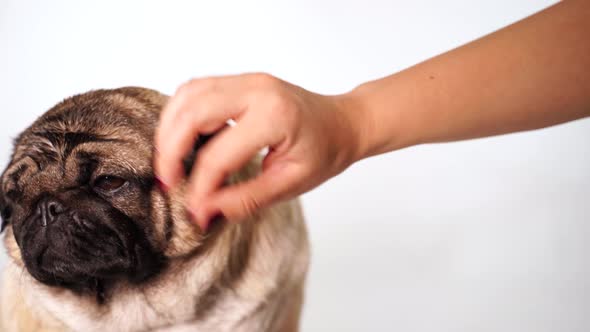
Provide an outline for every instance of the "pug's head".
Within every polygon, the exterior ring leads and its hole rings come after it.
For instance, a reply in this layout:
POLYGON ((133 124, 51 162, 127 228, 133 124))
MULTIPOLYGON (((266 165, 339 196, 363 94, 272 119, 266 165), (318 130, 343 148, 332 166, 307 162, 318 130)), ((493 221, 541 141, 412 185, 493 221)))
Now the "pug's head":
MULTIPOLYGON (((78 292, 94 292, 100 298, 108 287, 117 281, 124 280, 131 283, 141 283, 158 274, 170 259, 191 254, 201 244, 202 234, 187 218, 178 193, 165 194, 156 185, 152 169, 153 137, 160 110, 168 97, 154 91, 140 88, 123 88, 114 90, 98 90, 72 97, 61 102, 42 116, 16 139, 11 161, 0 178, 0 207, 5 244, 13 261, 27 270, 36 279, 45 285, 63 287, 78 292)), ((191 163, 190 157, 186 162, 187 170, 191 163)))

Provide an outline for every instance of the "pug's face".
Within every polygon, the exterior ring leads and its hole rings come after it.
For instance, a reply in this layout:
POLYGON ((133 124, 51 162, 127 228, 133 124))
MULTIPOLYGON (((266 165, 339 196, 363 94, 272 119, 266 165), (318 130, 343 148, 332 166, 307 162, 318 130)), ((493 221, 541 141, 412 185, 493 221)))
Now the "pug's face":
POLYGON ((152 169, 152 139, 160 110, 167 98, 155 91, 138 88, 123 88, 114 90, 98 90, 67 99, 50 110, 17 138, 12 159, 0 179, 0 208, 2 212, 2 229, 6 231, 5 241, 9 254, 16 264, 23 266, 35 279, 46 285, 63 287, 79 292, 92 291, 100 295, 113 283, 123 280, 133 283, 140 283, 159 273, 170 258, 189 254, 200 244, 201 234, 187 219, 179 200, 175 200, 174 194, 167 196, 155 185, 152 169))

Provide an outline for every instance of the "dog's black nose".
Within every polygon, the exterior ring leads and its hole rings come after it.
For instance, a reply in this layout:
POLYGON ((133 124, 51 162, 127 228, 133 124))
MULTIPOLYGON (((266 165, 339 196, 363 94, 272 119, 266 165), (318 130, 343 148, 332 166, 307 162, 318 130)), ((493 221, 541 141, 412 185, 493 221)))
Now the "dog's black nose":
POLYGON ((43 227, 45 227, 51 223, 52 223, 57 219, 59 215, 66 211, 65 206, 58 200, 54 198, 44 198, 38 203, 38 207, 37 212, 38 213, 43 227))

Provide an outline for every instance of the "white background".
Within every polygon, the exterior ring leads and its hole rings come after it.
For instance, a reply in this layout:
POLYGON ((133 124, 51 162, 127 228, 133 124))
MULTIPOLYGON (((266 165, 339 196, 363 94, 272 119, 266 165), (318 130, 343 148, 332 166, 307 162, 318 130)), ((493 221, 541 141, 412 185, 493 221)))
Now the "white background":
MULTIPOLYGON (((590 323, 590 119, 544 130, 466 142, 415 147, 363 161, 303 198, 313 245, 313 262, 302 331, 565 331, 589 331, 590 323)), ((0 1, 0 163, 7 163, 12 138, 35 118, 65 96, 95 88, 141 85, 172 93, 178 84, 194 76, 265 71, 320 93, 343 93, 361 82, 390 74, 530 15, 554 2, 541 0, 429 1, 366 0, 362 1, 193 1, 189 2, 107 1, 0 1)))

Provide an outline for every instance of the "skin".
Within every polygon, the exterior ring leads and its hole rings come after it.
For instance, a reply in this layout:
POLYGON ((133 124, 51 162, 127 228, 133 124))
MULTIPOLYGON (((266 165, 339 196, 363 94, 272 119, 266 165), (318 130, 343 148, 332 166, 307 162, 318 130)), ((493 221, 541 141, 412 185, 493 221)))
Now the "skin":
POLYGON ((268 205, 308 191, 341 172, 353 163, 364 158, 419 144, 455 141, 536 129, 590 116, 590 1, 570 0, 561 2, 545 10, 487 36, 390 76, 363 84, 346 94, 330 96, 316 94, 267 74, 252 74, 194 79, 180 87, 164 110, 156 136, 156 144, 159 152, 155 158, 155 169, 165 189, 176 186, 182 178, 181 158, 188 153, 197 134, 206 134, 221 130, 199 153, 188 188, 187 207, 201 228, 206 229, 212 218, 221 214, 230 220, 239 221, 268 205), (222 186, 226 176, 239 168, 265 146, 271 150, 264 160, 262 173, 249 182, 231 186, 222 186), (224 127, 228 118, 237 121, 236 127, 224 127))

